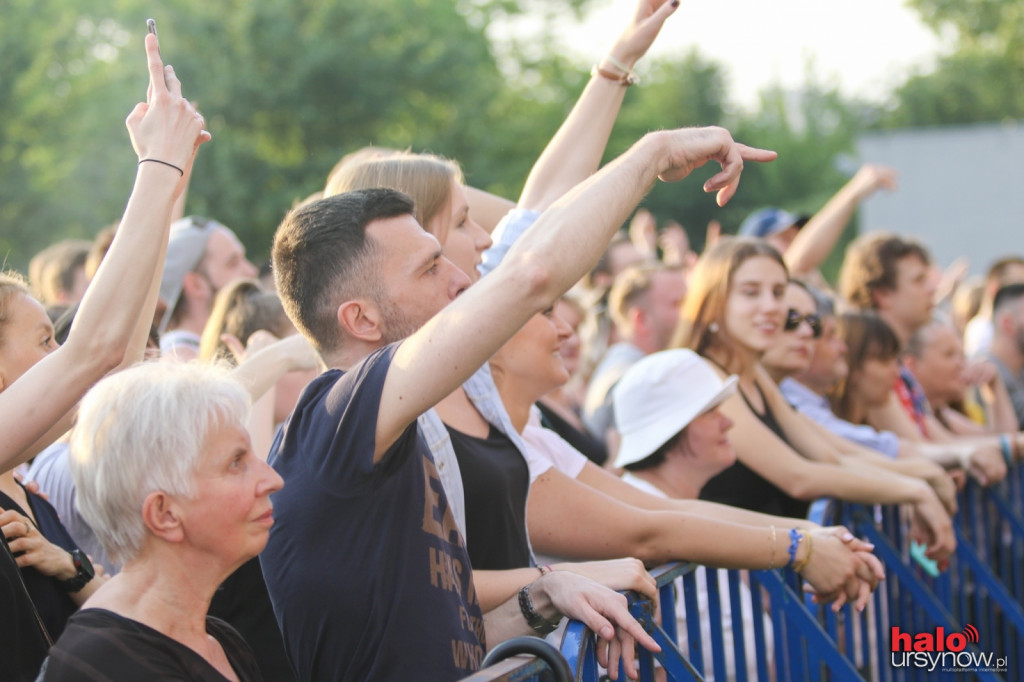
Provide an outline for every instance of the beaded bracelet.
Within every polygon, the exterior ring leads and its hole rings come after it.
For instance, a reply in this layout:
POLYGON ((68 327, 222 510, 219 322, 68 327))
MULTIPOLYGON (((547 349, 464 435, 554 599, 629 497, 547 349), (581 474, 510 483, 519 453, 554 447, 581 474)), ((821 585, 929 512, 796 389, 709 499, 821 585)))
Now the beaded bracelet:
POLYGON ((793 566, 793 570, 797 573, 802 573, 810 561, 813 551, 813 536, 809 535, 806 535, 808 549, 804 559, 799 564, 793 566))
POLYGON ((788 566, 792 566, 796 561, 796 555, 799 547, 799 543, 803 536, 798 529, 792 528, 789 533, 790 539, 790 545, 788 549, 789 561, 788 566))
POLYGON ((1009 435, 1005 434, 1000 434, 999 437, 1000 447, 1004 458, 1008 467, 1013 466, 1013 452, 1011 446, 1011 441, 1009 435))

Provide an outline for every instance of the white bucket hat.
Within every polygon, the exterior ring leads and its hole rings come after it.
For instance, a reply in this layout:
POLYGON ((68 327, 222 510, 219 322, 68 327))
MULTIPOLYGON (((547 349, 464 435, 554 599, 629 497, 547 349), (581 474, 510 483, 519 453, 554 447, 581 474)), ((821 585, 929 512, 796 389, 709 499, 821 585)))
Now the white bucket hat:
POLYGON ((735 392, 738 379, 734 374, 723 381, 705 360, 689 349, 672 349, 651 354, 634 364, 624 375, 612 391, 615 421, 622 440, 614 466, 622 467, 645 459, 687 426, 694 418, 720 404, 735 392))

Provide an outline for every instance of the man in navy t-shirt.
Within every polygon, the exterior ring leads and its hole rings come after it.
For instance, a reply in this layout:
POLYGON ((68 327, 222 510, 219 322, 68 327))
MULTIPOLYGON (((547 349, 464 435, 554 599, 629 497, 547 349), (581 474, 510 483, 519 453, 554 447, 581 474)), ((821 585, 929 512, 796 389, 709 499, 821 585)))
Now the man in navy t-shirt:
POLYGON ((770 160, 774 154, 736 144, 725 130, 713 128, 654 132, 544 213, 511 249, 499 267, 465 293, 470 279, 442 255, 439 242, 413 219, 411 201, 401 193, 384 189, 354 191, 313 202, 289 212, 274 237, 273 262, 277 288, 290 318, 332 369, 308 387, 273 449, 272 462, 287 484, 273 499, 277 521, 260 560, 291 662, 302 680, 454 680, 478 669, 486 644, 529 633, 561 614, 583 620, 603 641, 601 658, 622 651, 630 671, 634 640, 653 650, 658 647, 627 612, 624 597, 565 570, 548 573, 482 617, 464 547, 428 449, 418 436, 415 419, 461 385, 534 314, 545 309, 592 267, 617 229, 658 176, 676 181, 711 159, 724 168, 704 184, 723 204, 735 190, 743 160, 770 160))

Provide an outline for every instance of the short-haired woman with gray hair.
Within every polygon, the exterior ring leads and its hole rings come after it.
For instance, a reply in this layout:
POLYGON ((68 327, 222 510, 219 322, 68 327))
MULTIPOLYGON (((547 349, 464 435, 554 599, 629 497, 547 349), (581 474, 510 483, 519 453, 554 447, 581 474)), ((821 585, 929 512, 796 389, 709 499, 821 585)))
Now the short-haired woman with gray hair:
POLYGON ((123 570, 95 593, 86 606, 71 618, 43 668, 42 681, 79 679, 86 669, 113 681, 168 677, 198 680, 262 680, 249 647, 229 625, 206 615, 215 589, 238 567, 264 549, 273 520, 270 496, 284 485, 280 477, 253 451, 244 424, 250 406, 247 391, 217 368, 193 364, 145 363, 103 380, 83 399, 71 441, 72 472, 78 493, 78 508, 113 558, 123 562, 123 570))

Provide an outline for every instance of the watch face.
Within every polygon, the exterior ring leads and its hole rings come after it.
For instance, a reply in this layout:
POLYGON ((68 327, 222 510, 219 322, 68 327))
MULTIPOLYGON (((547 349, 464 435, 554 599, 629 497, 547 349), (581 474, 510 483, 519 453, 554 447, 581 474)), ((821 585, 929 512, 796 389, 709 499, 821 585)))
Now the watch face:
POLYGON ((79 549, 75 549, 71 554, 79 576, 84 578, 88 581, 95 577, 95 570, 87 555, 79 549))

